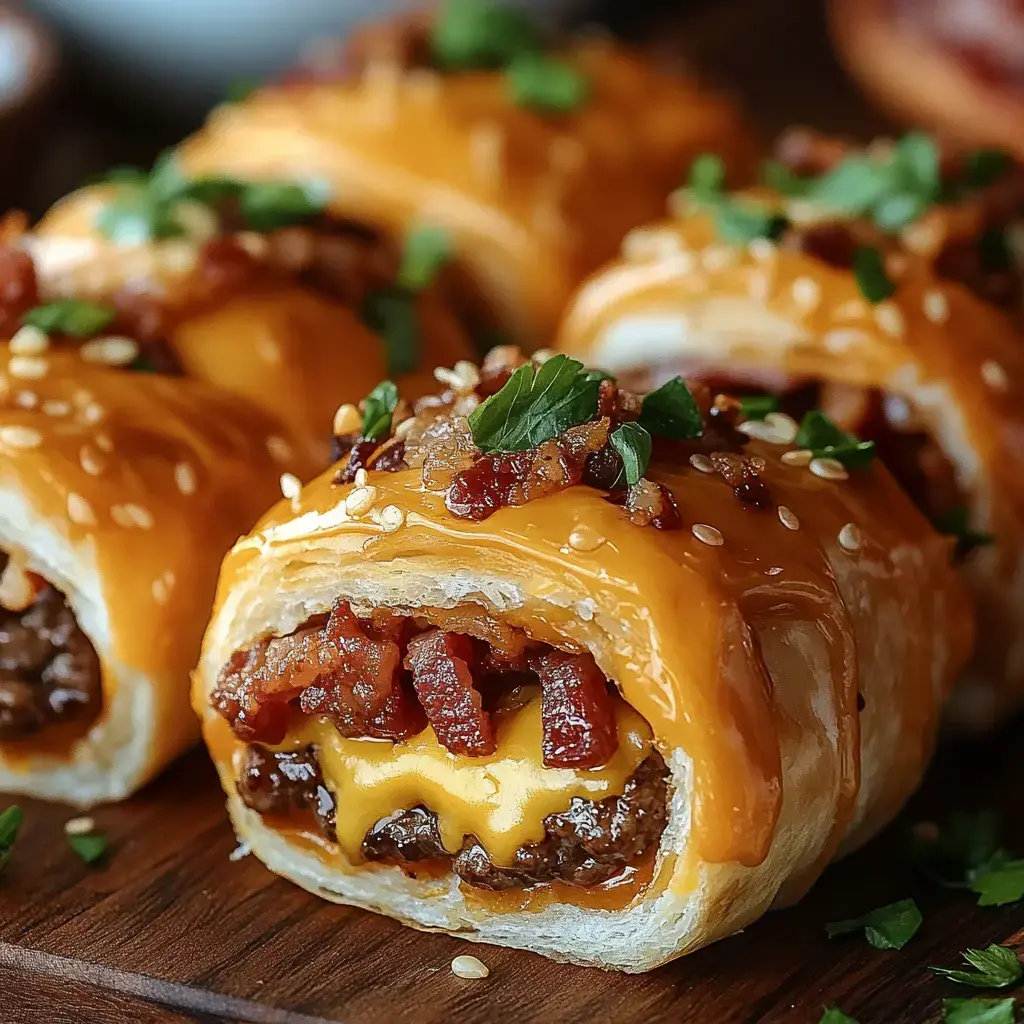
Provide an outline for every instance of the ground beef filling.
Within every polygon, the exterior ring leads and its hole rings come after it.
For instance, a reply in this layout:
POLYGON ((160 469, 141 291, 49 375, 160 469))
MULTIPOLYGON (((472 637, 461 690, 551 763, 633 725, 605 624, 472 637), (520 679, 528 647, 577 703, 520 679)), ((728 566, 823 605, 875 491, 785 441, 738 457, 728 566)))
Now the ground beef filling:
MULTIPOLYGON (((614 877, 658 844, 666 823, 668 799, 668 771, 661 757, 653 752, 633 773, 622 794, 595 801, 575 797, 567 811, 550 815, 544 820, 545 839, 519 848, 510 867, 494 866, 485 848, 472 836, 467 837, 457 855, 444 850, 435 813, 423 807, 397 811, 370 829, 361 846, 366 860, 399 865, 450 862, 453 871, 468 885, 491 890, 507 890, 556 880, 582 887, 597 885, 614 877)), ((312 813, 323 836, 335 839, 335 800, 325 786, 313 746, 300 751, 275 751, 253 744, 248 747, 237 791, 245 805, 262 814, 278 817, 312 813)))
MULTIPOLYGON (((54 724, 93 721, 101 710, 101 674, 99 660, 89 640, 80 628, 64 596, 51 586, 45 584, 28 606, 17 612, 0 606, 0 742, 31 736, 54 724)), ((8 557, 0 553, 0 574, 6 568, 8 557)))

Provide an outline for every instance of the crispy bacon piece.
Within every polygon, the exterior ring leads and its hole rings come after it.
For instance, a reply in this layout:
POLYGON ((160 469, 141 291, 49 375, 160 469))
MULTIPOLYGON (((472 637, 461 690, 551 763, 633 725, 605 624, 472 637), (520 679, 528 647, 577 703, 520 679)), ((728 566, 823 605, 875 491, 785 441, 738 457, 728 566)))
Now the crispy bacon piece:
POLYGON ((211 702, 215 710, 226 719, 235 735, 244 740, 271 743, 281 742, 286 734, 288 715, 288 703, 296 694, 285 686, 278 690, 272 689, 266 668, 266 656, 271 640, 261 640, 247 650, 235 652, 221 671, 211 702))
POLYGON ((348 450, 348 456, 344 466, 337 473, 334 480, 335 485, 345 484, 353 482, 359 469, 366 469, 372 457, 380 445, 379 441, 373 439, 357 438, 348 450))
POLYGON ((761 509, 769 507, 772 502, 770 490, 759 476, 759 469, 764 469, 763 462, 759 464, 752 458, 728 452, 713 452, 710 457, 718 473, 733 490, 736 497, 745 504, 761 509))
POLYGON ((530 657, 531 666, 540 679, 542 687, 543 755, 545 766, 556 768, 594 768, 603 765, 614 755, 618 741, 613 705, 605 677, 589 654, 573 654, 553 649, 530 657))
POLYGON ((410 640, 405 663, 412 673, 415 690, 440 743, 453 753, 474 756, 488 756, 496 751, 496 741, 490 715, 483 709, 482 698, 475 685, 471 667, 475 661, 473 641, 464 635, 432 630, 410 640))

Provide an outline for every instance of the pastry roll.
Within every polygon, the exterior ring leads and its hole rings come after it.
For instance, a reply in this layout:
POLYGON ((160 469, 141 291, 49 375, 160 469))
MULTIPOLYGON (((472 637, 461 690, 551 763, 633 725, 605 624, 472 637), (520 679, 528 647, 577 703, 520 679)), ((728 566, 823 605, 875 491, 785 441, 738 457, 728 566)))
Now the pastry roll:
POLYGON ((385 375, 401 381, 412 398, 433 388, 430 368, 471 355, 466 334, 429 280, 447 254, 436 249, 434 264, 416 263, 417 279, 404 286, 402 248, 355 227, 323 219, 320 193, 293 182, 274 182, 254 189, 243 182, 208 182, 198 191, 182 178, 173 159, 166 159, 152 172, 81 190, 58 203, 34 230, 12 241, 19 256, 30 258, 34 280, 32 295, 7 313, 12 331, 30 305, 70 299, 98 304, 117 315, 102 331, 142 341, 147 359, 161 370, 183 374, 244 398, 285 423, 311 456, 326 465, 332 415, 340 399, 355 401, 385 375))
POLYGON ((732 106, 687 77, 671 77, 611 40, 579 40, 548 50, 525 17, 482 0, 442 3, 436 17, 415 16, 371 27, 345 51, 319 55, 314 67, 215 111, 206 126, 180 149, 183 166, 194 175, 229 175, 248 179, 309 177, 330 183, 329 212, 394 237, 423 222, 446 228, 453 238, 457 300, 466 318, 481 331, 497 329, 534 347, 552 332, 570 292, 582 277, 611 255, 626 229, 655 215, 666 192, 679 183, 692 157, 708 147, 731 153, 738 169, 752 146, 732 106))
POLYGON ((238 835, 268 867, 327 899, 380 911, 411 925, 607 968, 641 972, 743 927, 769 908, 799 899, 833 857, 863 842, 893 816, 925 771, 940 706, 970 640, 970 615, 949 562, 950 542, 938 536, 878 462, 852 471, 795 464, 783 457, 791 448, 744 435, 736 401, 673 381, 642 400, 562 355, 536 366, 499 351, 480 373, 452 374, 446 393, 382 434, 376 466, 349 479, 345 462, 269 512, 226 558, 194 685, 194 699, 238 835))
POLYGON ((767 168, 786 190, 728 194, 700 182, 675 197, 673 217, 628 235, 621 257, 590 278, 574 299, 560 332, 560 349, 630 379, 656 382, 677 373, 778 400, 758 399, 763 411, 782 409, 743 428, 757 435, 814 449, 834 443, 836 431, 871 443, 914 501, 938 528, 959 538, 958 560, 975 597, 979 624, 978 647, 951 711, 952 718, 970 725, 990 725, 1024 697, 1024 494, 1020 482, 1024 358, 1019 331, 1007 314, 1020 315, 1020 281, 1006 220, 1018 202, 1020 175, 1001 154, 985 151, 946 161, 926 136, 912 135, 893 146, 875 145, 869 155, 803 136, 790 139, 811 163, 767 168), (833 423, 832 437, 812 420, 799 435, 797 423, 808 409, 821 409, 833 423), (900 187, 899 176, 916 160, 920 183, 900 187), (830 149, 832 167, 813 166, 830 149))
POLYGON ((240 401, 219 395, 197 382, 120 371, 84 362, 69 352, 11 352, 6 345, 0 353, 0 790, 85 805, 127 797, 196 740, 196 730, 188 699, 188 675, 197 657, 222 555, 274 497, 283 468, 307 473, 310 464, 291 454, 278 425, 240 401))

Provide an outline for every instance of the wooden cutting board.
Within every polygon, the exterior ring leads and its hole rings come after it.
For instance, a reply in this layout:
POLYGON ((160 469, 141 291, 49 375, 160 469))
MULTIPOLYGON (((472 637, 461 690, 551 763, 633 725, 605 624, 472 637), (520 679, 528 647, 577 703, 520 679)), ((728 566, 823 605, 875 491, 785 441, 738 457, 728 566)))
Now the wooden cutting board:
MULTIPOLYGON (((330 905, 271 875, 252 858, 231 862, 234 844, 214 772, 201 752, 190 754, 138 798, 93 815, 111 839, 107 861, 93 869, 82 864, 68 848, 62 831, 68 810, 27 802, 23 834, 0 882, 0 1023, 98 1024, 244 1021, 298 1024, 393 1022, 622 1022, 626 1024, 817 1024, 824 1007, 837 1004, 862 1024, 924 1024, 938 1020, 942 997, 975 994, 930 975, 927 964, 957 965, 961 948, 1023 941, 1024 906, 982 910, 969 893, 940 889, 916 874, 903 855, 903 839, 912 822, 940 819, 955 808, 1000 807, 1006 814, 1009 844, 1024 852, 1024 773, 1019 722, 994 740, 944 749, 921 795, 886 835, 830 871, 799 908, 771 914, 746 932, 645 976, 626 976, 558 965, 535 956, 412 931, 375 915, 330 905), (859 937, 828 941, 823 925, 913 895, 926 915, 921 932, 900 952, 875 952, 859 937), (478 954, 492 969, 486 981, 463 981, 450 974, 450 959, 464 951, 478 954)), ((657 50, 685 53, 736 90, 766 135, 795 120, 865 135, 884 126, 845 81, 829 55, 816 0, 735 0, 706 6, 672 32, 655 32, 657 50)))

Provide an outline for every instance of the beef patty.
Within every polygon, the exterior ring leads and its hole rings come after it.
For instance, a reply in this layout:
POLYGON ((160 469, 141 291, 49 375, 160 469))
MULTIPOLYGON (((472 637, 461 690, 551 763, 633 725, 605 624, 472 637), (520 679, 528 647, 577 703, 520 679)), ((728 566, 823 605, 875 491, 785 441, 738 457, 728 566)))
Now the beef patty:
MULTIPOLYGON (((20 612, 0 607, 0 742, 33 735, 53 723, 94 720, 101 708, 101 674, 99 660, 91 643, 81 629, 63 594, 47 584, 40 592, 33 603, 20 612)), ((8 563, 8 556, 0 551, 0 575, 8 563)))
MULTIPOLYGON (((545 839, 519 848, 510 867, 497 867, 475 837, 469 836, 454 857, 443 848, 435 812, 423 807, 401 810, 378 822, 365 836, 361 849, 367 860, 395 864, 450 861, 454 872, 467 884, 490 890, 507 890, 556 880, 579 886, 593 886, 613 877, 659 842, 667 818, 669 773, 661 756, 653 752, 630 777, 622 794, 595 801, 574 797, 568 810, 544 818, 545 839)), ((245 805, 262 813, 278 813, 299 809, 313 810, 322 832, 333 840, 336 808, 323 805, 326 792, 313 747, 300 752, 274 752, 258 745, 250 745, 237 790, 245 805)))

